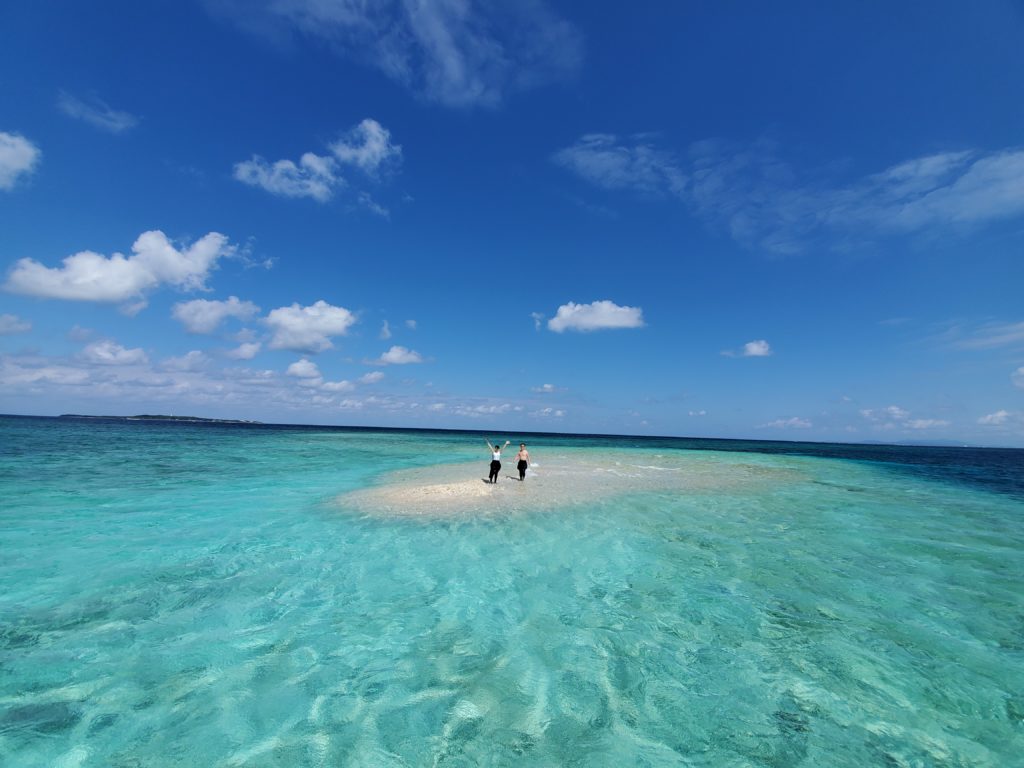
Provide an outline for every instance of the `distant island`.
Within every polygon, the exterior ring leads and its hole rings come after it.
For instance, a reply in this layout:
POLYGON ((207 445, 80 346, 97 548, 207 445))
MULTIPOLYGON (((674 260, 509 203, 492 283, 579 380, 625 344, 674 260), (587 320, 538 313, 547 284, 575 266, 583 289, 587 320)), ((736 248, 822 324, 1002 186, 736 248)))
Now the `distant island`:
POLYGON ((92 419, 117 420, 124 421, 165 421, 174 422, 197 423, 242 424, 262 424, 263 422, 251 420, 224 419, 189 416, 142 414, 131 416, 94 415, 80 414, 62 414, 57 418, 92 419))

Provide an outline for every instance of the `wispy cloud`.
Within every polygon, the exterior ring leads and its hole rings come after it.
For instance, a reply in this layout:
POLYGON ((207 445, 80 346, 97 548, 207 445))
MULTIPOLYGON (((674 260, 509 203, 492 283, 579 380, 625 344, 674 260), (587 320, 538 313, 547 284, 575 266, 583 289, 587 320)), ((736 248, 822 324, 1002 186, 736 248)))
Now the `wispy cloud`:
POLYGON ((40 150, 29 140, 19 134, 0 132, 0 190, 9 190, 13 188, 18 180, 31 174, 37 166, 42 154, 40 150))
POLYGON ((59 110, 67 116, 80 120, 104 131, 114 134, 124 133, 137 125, 139 121, 137 117, 127 112, 113 109, 102 100, 94 96, 82 99, 62 90, 58 93, 57 105, 59 110))
MULTIPOLYGON (((269 162, 259 155, 235 164, 233 174, 236 180, 278 196, 299 198, 308 197, 323 203, 329 201, 337 191, 349 183, 341 173, 346 166, 356 168, 374 180, 387 168, 396 166, 401 160, 402 147, 392 143, 390 132, 373 119, 365 119, 329 147, 329 154, 319 155, 313 152, 305 152, 297 163, 287 159, 269 162)), ((389 213, 364 191, 357 195, 360 205, 386 217, 389 213)))
POLYGON ((811 428, 813 425, 811 421, 795 416, 785 419, 779 419, 763 424, 759 425, 759 428, 802 429, 811 428))
POLYGON ((963 349, 975 349, 979 350, 1006 347, 1024 346, 1024 321, 1013 323, 987 323, 977 327, 966 329, 959 326, 954 327, 946 334, 946 338, 952 339, 951 343, 955 347, 963 349))
POLYGON ((547 327, 558 334, 568 330, 584 332, 609 329, 639 328, 644 326, 642 311, 640 307, 620 306, 608 300, 601 300, 586 304, 570 302, 559 307, 555 316, 548 321, 547 327))
POLYGON ((111 340, 104 340, 92 343, 84 347, 80 355, 81 359, 89 363, 104 365, 129 365, 149 362, 145 351, 140 348, 129 349, 111 340))
POLYGON ((713 139, 692 144, 683 163, 676 152, 657 145, 652 139, 625 141, 608 134, 589 134, 554 154, 555 161, 593 184, 606 189, 629 189, 647 192, 671 192, 680 196, 698 216, 722 228, 742 244, 780 254, 802 252, 826 233, 831 239, 828 248, 884 236, 932 231, 935 227, 961 228, 1024 215, 1024 150, 1015 147, 989 152, 975 149, 941 152, 905 160, 870 174, 845 179, 832 168, 812 169, 798 167, 783 158, 776 143, 763 140, 744 146, 713 139))
POLYGON ((0 335, 11 335, 23 333, 30 331, 33 325, 30 322, 22 320, 14 314, 5 313, 0 315, 0 335))
POLYGON ((499 105, 506 93, 573 76, 582 58, 581 36, 573 26, 558 16, 541 0, 512 3, 491 3, 472 0, 382 0, 370 3, 353 0, 206 0, 206 5, 215 14, 228 19, 244 29, 277 42, 286 41, 295 36, 320 40, 338 53, 380 70, 384 75, 429 100, 455 107, 499 105))
POLYGON ((1024 389, 1024 366, 1023 366, 1016 369, 1011 375, 1011 379, 1015 386, 1019 388, 1024 389))
POLYGON ((552 157, 556 163, 572 171, 587 181, 606 189, 625 189, 650 194, 669 193, 680 196, 686 187, 686 176, 671 153, 657 149, 642 136, 624 140, 612 134, 589 134, 583 136, 572 146, 557 151, 552 157))
POLYGON ((865 409, 860 410, 861 416, 871 423, 875 430, 925 430, 949 426, 949 420, 930 418, 911 418, 912 414, 909 410, 896 405, 891 405, 883 408, 865 409))

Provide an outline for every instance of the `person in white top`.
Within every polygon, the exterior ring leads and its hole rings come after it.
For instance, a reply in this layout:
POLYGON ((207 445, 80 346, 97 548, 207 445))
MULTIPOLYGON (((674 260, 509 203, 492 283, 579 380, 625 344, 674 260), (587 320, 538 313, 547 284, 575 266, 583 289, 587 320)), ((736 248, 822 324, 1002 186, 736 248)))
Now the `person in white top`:
POLYGON ((491 452, 492 460, 490 464, 490 472, 488 481, 491 483, 496 483, 501 467, 501 451, 506 447, 510 445, 510 441, 506 440, 503 446, 493 446, 485 438, 485 442, 491 452))

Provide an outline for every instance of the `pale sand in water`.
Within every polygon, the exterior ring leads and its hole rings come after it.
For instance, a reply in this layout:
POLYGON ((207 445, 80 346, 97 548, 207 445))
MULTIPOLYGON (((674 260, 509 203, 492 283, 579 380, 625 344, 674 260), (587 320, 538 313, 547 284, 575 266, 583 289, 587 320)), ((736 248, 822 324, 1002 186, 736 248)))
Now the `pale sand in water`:
POLYGON ((392 472, 382 477, 378 485, 340 496, 337 501, 342 507, 375 514, 436 517, 538 510, 646 491, 675 492, 689 494, 742 489, 767 483, 792 482, 798 474, 792 469, 771 467, 746 461, 735 455, 712 458, 683 454, 671 455, 621 451, 596 452, 550 452, 529 471, 525 481, 520 482, 513 462, 504 462, 498 484, 487 483, 487 461, 441 465, 392 472))

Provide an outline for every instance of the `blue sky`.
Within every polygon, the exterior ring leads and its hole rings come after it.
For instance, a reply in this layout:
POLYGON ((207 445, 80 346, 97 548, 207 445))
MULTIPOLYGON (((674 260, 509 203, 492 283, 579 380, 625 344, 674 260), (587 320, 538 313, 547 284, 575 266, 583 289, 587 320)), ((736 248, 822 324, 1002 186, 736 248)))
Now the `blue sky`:
POLYGON ((957 441, 1024 446, 1024 11, 1011 2, 959 3, 654 3, 618 8, 592 3, 440 1, 361 3, 350 0, 181 0, 176 2, 22 3, 5 8, 0 34, 0 235, 0 412, 35 414, 157 412, 283 422, 857 441, 957 441))

